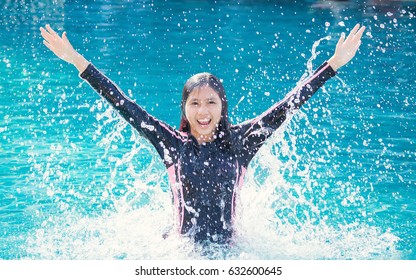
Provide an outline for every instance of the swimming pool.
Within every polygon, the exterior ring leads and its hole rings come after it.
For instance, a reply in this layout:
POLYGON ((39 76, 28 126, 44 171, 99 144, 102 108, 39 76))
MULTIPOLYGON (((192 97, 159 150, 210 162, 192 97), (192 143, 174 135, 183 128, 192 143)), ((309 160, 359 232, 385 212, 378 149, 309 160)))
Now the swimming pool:
POLYGON ((205 258, 185 240, 172 236, 165 240, 161 236, 172 224, 172 209, 165 169, 152 147, 128 126, 77 75, 76 69, 58 60, 42 44, 38 28, 47 23, 61 31, 66 30, 74 46, 150 113, 174 126, 179 126, 181 89, 188 77, 198 72, 208 71, 223 79, 229 100, 231 122, 236 123, 254 117, 282 98, 311 67, 315 68, 331 55, 338 35, 358 22, 368 26, 360 51, 356 58, 310 100, 263 148, 250 167, 238 203, 237 236, 234 248, 212 248, 210 258, 247 259, 415 259, 416 229, 415 120, 415 4, 411 2, 385 4, 345 2, 291 1, 210 1, 134 1, 39 1, 31 4, 2 2, 0 79, 0 259, 182 259, 205 258))

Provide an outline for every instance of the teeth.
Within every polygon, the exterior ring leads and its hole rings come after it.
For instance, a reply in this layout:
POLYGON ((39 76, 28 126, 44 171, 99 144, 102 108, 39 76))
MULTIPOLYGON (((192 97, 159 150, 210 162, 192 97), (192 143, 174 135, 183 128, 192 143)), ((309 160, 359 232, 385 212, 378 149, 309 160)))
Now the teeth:
POLYGON ((205 125, 207 124, 212 120, 208 119, 202 119, 197 121, 200 122, 198 123, 205 125))

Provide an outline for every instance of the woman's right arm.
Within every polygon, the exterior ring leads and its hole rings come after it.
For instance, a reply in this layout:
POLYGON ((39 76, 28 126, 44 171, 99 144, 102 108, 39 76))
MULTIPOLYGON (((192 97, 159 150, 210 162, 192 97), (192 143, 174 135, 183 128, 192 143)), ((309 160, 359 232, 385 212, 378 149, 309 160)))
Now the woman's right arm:
POLYGON ((167 166, 172 164, 173 151, 182 143, 186 141, 186 137, 168 125, 154 118, 138 105, 132 101, 108 78, 98 70, 80 54, 73 48, 66 36, 66 31, 61 37, 47 24, 46 29, 40 28, 42 37, 45 39, 44 44, 56 55, 63 60, 74 65, 78 69, 81 78, 85 80, 103 97, 115 108, 124 119, 134 127, 137 131, 151 142, 158 152, 167 166))
POLYGON ((128 98, 119 87, 90 63, 85 70, 85 71, 80 74, 80 77, 87 81, 90 85, 92 87, 113 106, 123 118, 135 128, 139 133, 150 141, 156 149, 164 161, 167 166, 169 166, 173 163, 172 158, 179 145, 187 140, 187 137, 182 135, 182 134, 165 123, 158 120, 145 111, 143 108, 128 98))

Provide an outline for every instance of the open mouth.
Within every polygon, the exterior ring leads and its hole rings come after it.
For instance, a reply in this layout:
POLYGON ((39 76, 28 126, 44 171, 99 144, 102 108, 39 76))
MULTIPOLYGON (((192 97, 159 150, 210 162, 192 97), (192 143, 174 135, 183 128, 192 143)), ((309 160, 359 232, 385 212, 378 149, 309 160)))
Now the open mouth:
POLYGON ((211 123, 211 119, 200 119, 202 120, 197 120, 198 124, 202 126, 207 126, 211 123))

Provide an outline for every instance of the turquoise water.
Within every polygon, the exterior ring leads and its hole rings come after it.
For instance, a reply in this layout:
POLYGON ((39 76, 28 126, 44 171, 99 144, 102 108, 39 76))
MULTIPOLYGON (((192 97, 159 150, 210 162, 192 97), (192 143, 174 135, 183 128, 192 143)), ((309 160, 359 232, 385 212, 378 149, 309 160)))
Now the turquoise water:
POLYGON ((188 241, 173 235, 165 241, 161 236, 172 224, 173 211, 168 188, 167 174, 154 149, 119 118, 97 94, 77 76, 76 69, 54 57, 42 44, 38 28, 47 23, 61 32, 65 29, 74 46, 121 87, 130 96, 155 116, 174 126, 179 126, 181 90, 186 79, 197 72, 208 71, 222 78, 229 98, 231 120, 235 123, 254 117, 282 98, 308 71, 308 67, 316 68, 333 53, 337 35, 359 23, 368 26, 357 57, 309 101, 261 150, 250 166, 238 203, 237 236, 234 248, 212 248, 210 258, 248 259, 416 259, 415 88, 415 2, 356 2, 280 1, 113 1, 1 1, 0 114, 0 259, 182 259, 205 258, 188 241))

